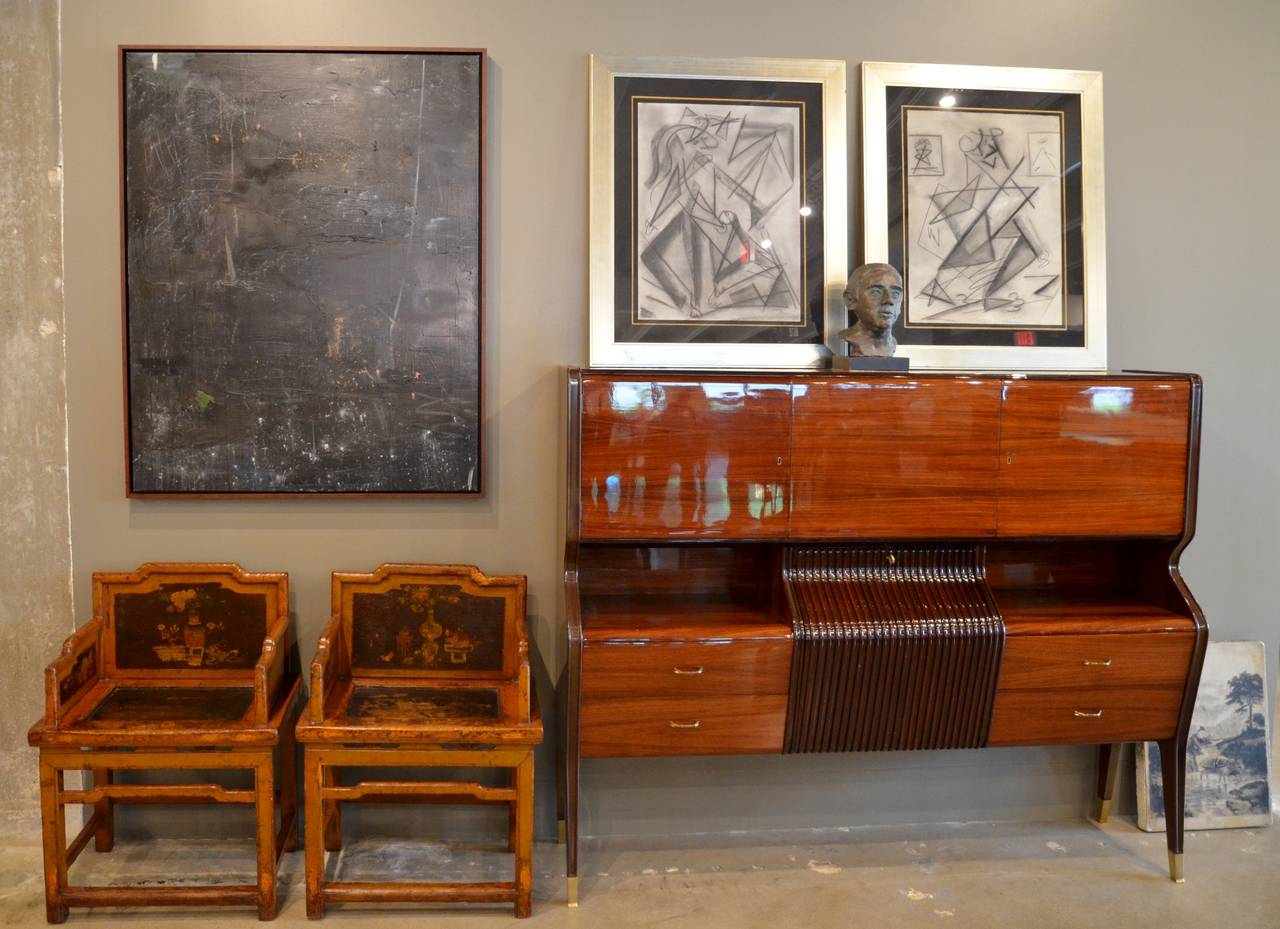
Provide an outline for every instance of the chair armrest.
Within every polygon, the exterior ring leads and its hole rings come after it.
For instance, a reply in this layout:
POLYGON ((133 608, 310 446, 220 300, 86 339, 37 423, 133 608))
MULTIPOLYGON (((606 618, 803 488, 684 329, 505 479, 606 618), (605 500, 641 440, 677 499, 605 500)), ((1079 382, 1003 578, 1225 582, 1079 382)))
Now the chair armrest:
POLYGON ((279 618, 264 640, 260 656, 254 668, 255 707, 255 722, 261 726, 270 720, 274 702, 285 676, 285 666, 288 649, 288 635, 289 619, 286 615, 279 618))
POLYGON ((70 635, 65 641, 57 658, 45 668, 46 723, 56 727, 62 720, 65 709, 71 705, 77 697, 92 687, 101 677, 101 642, 102 620, 98 617, 70 635))
POLYGON ((325 705, 327 700, 326 683, 332 683, 337 677, 339 669, 339 654, 342 648, 341 637, 341 615, 333 615, 320 636, 316 653, 311 663, 311 682, 309 704, 309 718, 312 723, 323 723, 325 705))
POLYGON ((527 723, 532 721, 531 713, 536 713, 536 693, 531 680, 529 653, 529 645, 527 639, 523 639, 518 643, 517 656, 517 689, 520 706, 520 721, 527 723))
POLYGON ((541 725, 542 719, 540 705, 537 694, 537 687, 532 687, 530 691, 530 702, 529 700, 530 716, 528 722, 541 725))

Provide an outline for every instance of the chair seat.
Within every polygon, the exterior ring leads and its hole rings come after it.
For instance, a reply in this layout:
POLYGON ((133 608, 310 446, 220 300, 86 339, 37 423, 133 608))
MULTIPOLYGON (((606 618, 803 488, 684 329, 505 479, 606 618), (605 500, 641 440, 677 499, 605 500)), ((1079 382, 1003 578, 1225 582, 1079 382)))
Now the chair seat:
POLYGON ((296 733, 302 742, 383 743, 401 741, 500 744, 536 744, 542 738, 542 724, 536 713, 530 723, 519 722, 518 690, 512 683, 462 684, 405 680, 372 682, 357 679, 340 682, 329 700, 323 723, 301 722, 296 733))
POLYGON ((119 747, 123 746, 192 747, 227 744, 227 735, 234 735, 234 744, 254 748, 278 743, 278 731, 286 711, 298 693, 302 680, 295 679, 291 688, 279 700, 267 724, 254 723, 254 687, 242 684, 193 687, 158 686, 131 680, 126 683, 100 682, 72 709, 57 728, 41 721, 28 731, 28 744, 41 747, 119 747))

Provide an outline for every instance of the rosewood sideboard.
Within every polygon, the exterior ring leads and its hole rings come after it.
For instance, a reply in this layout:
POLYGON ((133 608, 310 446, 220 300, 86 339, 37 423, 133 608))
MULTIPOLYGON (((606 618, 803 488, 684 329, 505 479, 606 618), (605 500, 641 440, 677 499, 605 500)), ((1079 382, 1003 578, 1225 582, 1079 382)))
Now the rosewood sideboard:
POLYGON ((566 837, 569 903, 577 903, 579 771, 581 758, 956 748, 1087 743, 1100 745, 1095 818, 1107 818, 1122 743, 1150 740, 1161 744, 1171 878, 1181 881, 1186 740, 1208 634, 1204 617, 1179 574, 1178 561, 1194 530, 1202 383, 1196 375, 1143 373, 1068 375, 653 372, 576 369, 568 371, 568 486, 564 573, 569 661, 561 679, 560 814, 566 837))

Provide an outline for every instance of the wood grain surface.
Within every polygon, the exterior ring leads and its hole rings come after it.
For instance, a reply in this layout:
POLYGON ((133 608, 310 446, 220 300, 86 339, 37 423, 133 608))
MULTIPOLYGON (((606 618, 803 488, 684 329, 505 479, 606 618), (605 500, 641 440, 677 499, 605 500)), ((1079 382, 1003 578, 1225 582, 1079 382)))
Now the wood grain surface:
POLYGON ((788 690, 792 652, 790 635, 766 639, 738 639, 727 637, 673 643, 640 639, 598 645, 589 635, 584 650, 584 697, 591 699, 606 697, 648 696, 679 698, 737 694, 785 694, 788 690))
POLYGON ((1183 689, 1180 683, 1139 687, 1114 687, 1002 690, 997 692, 988 746, 1077 743, 1099 743, 1165 739, 1172 735, 1177 724, 1183 689), (1081 716, 1076 713, 1094 714, 1100 711, 1100 716, 1081 716))
POLYGON ((1000 411, 1000 381, 993 379, 914 378, 907 380, 848 377, 798 382, 793 386, 794 406, 792 465, 793 492, 789 535, 795 538, 920 538, 979 537, 996 533, 996 464, 1000 411))
POLYGON ((1051 688, 1082 689, 1159 684, 1181 684, 1186 678, 1194 642, 1194 634, 1189 630, 1181 634, 1170 634, 1009 636, 1006 641, 999 683, 1000 690, 1051 688))
POLYGON ((720 696, 680 699, 652 697, 600 700, 583 699, 581 714, 581 752, 584 757, 624 757, 715 754, 774 753, 782 751, 787 699, 785 694, 720 696))
POLYGON ((998 530, 1000 536, 1176 536, 1182 532, 1184 519, 1191 389, 1185 380, 1086 380, 1008 381, 1003 409, 1000 454, 998 530))

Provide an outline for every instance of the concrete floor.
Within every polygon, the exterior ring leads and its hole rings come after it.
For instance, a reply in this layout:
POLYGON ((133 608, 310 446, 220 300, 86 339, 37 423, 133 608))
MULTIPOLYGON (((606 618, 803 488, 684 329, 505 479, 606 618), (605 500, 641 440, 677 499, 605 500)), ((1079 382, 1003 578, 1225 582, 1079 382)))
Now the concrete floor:
MULTIPOLYGON (((1164 835, 1139 833, 1130 820, 1120 818, 1102 827, 1087 822, 1042 824, 978 823, 668 841, 605 840, 584 842, 580 908, 564 906, 563 848, 547 842, 536 847, 533 926, 619 929, 656 926, 738 929, 937 927, 941 929, 1075 929, 1079 927, 1163 927, 1265 929, 1280 927, 1280 828, 1189 833, 1187 841, 1185 885, 1168 881, 1164 835)), ((227 883, 253 880, 251 844, 232 840, 121 840, 110 855, 86 850, 71 872, 74 883, 108 883, 126 877, 168 883, 212 875, 227 883)), ((511 856, 478 847, 356 839, 328 863, 347 879, 419 872, 441 879, 496 879, 507 873, 511 856)), ((0 847, 0 926, 44 926, 40 848, 35 837, 10 840, 0 847)), ((400 926, 412 918, 464 929, 515 925, 510 908, 331 905, 324 923, 354 927, 400 926)), ((69 927, 252 926, 257 920, 249 909, 72 910, 69 927)), ((302 853, 285 855, 279 927, 307 926, 301 885, 302 853)))

